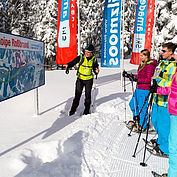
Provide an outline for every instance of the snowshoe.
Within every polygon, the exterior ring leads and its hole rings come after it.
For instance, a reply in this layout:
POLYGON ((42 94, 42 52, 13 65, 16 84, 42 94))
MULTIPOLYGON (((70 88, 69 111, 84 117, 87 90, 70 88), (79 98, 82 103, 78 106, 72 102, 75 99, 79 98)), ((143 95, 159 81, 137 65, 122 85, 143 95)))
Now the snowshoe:
POLYGON ((169 156, 167 155, 158 148, 160 147, 156 147, 152 149, 151 148, 147 148, 147 149, 151 154, 156 156, 165 158, 169 158, 169 156))
POLYGON ((153 171, 152 172, 153 176, 156 177, 161 177, 163 176, 153 171))
POLYGON ((133 119, 131 122, 130 120, 127 124, 126 122, 126 127, 129 129, 131 129, 134 124, 135 126, 135 121, 133 119))
MULTIPOLYGON (((149 141, 147 141, 147 146, 149 146, 151 148, 158 147, 159 145, 156 141, 156 139, 152 139, 149 141)), ((146 139, 143 138, 143 140, 146 144, 146 139)))
POLYGON ((154 177, 168 177, 168 173, 167 175, 166 173, 161 175, 153 171, 152 170, 152 175, 153 173, 154 177))
MULTIPOLYGON (((148 134, 150 134, 155 135, 156 133, 157 132, 153 129, 149 129, 151 130, 148 130, 148 134)), ((145 130, 141 133, 146 134, 147 132, 147 130, 145 130)))

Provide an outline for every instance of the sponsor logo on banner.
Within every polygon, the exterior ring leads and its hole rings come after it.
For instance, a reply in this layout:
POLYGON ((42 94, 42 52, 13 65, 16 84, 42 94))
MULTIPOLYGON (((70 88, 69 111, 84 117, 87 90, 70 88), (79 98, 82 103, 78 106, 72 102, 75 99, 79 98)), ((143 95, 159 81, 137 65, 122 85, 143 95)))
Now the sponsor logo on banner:
POLYGON ((153 30, 154 16, 155 0, 138 0, 137 3, 136 11, 135 24, 134 33, 133 37, 132 54, 130 63, 135 64, 140 64, 141 60, 140 59, 140 53, 143 49, 147 49, 150 51, 151 51, 152 33, 153 30))
POLYGON ((76 57, 77 57, 77 3, 76 5, 77 0, 58 0, 58 15, 57 34, 57 48, 56 63, 59 64, 66 64, 71 61, 76 57))
POLYGON ((59 35, 58 39, 59 43, 59 47, 69 47, 70 39, 70 32, 69 21, 69 17, 70 7, 69 0, 65 0, 67 1, 62 1, 60 21, 59 35))
POLYGON ((104 67, 120 67, 120 39, 121 21, 121 0, 106 0, 105 3, 104 15, 103 20, 103 25, 102 40, 101 59, 101 66, 104 67))

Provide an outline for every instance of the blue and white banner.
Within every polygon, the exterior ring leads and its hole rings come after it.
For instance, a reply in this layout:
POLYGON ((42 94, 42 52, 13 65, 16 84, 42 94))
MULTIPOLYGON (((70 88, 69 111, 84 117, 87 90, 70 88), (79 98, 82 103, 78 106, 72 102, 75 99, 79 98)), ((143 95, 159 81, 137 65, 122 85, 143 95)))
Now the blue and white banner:
POLYGON ((101 59, 101 66, 104 67, 120 67, 120 53, 121 51, 120 46, 120 42, 121 22, 121 0, 106 0, 105 2, 104 15, 103 20, 102 39, 101 59))

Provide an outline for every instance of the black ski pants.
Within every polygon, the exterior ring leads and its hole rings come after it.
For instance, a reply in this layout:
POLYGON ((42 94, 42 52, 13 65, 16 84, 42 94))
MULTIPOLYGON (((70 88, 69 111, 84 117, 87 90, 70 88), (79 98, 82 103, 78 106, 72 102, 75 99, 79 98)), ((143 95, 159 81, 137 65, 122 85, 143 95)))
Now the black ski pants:
POLYGON ((87 80, 82 80, 78 78, 77 78, 76 82, 75 93, 75 98, 74 98, 70 112, 73 113, 75 113, 76 110, 79 105, 80 100, 82 93, 84 86, 85 88, 85 104, 84 102, 85 107, 84 114, 88 114, 90 113, 91 97, 91 92, 93 84, 93 79, 87 80))

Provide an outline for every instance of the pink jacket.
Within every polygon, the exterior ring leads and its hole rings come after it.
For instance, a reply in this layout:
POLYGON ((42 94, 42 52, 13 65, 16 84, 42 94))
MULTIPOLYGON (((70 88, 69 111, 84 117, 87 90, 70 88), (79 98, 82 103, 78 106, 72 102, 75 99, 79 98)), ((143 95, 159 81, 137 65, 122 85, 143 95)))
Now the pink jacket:
POLYGON ((177 68, 175 72, 175 73, 172 78, 172 83, 170 87, 158 87, 157 90, 157 94, 162 95, 169 95, 168 100, 168 112, 173 115, 177 115, 177 79, 176 81, 177 74, 177 68))
POLYGON ((150 90, 151 82, 151 77, 153 76, 157 63, 157 61, 153 59, 151 59, 144 68, 140 71, 139 72, 141 65, 141 64, 139 65, 138 70, 138 74, 134 76, 137 77, 138 77, 137 85, 136 88, 146 90, 150 90))

